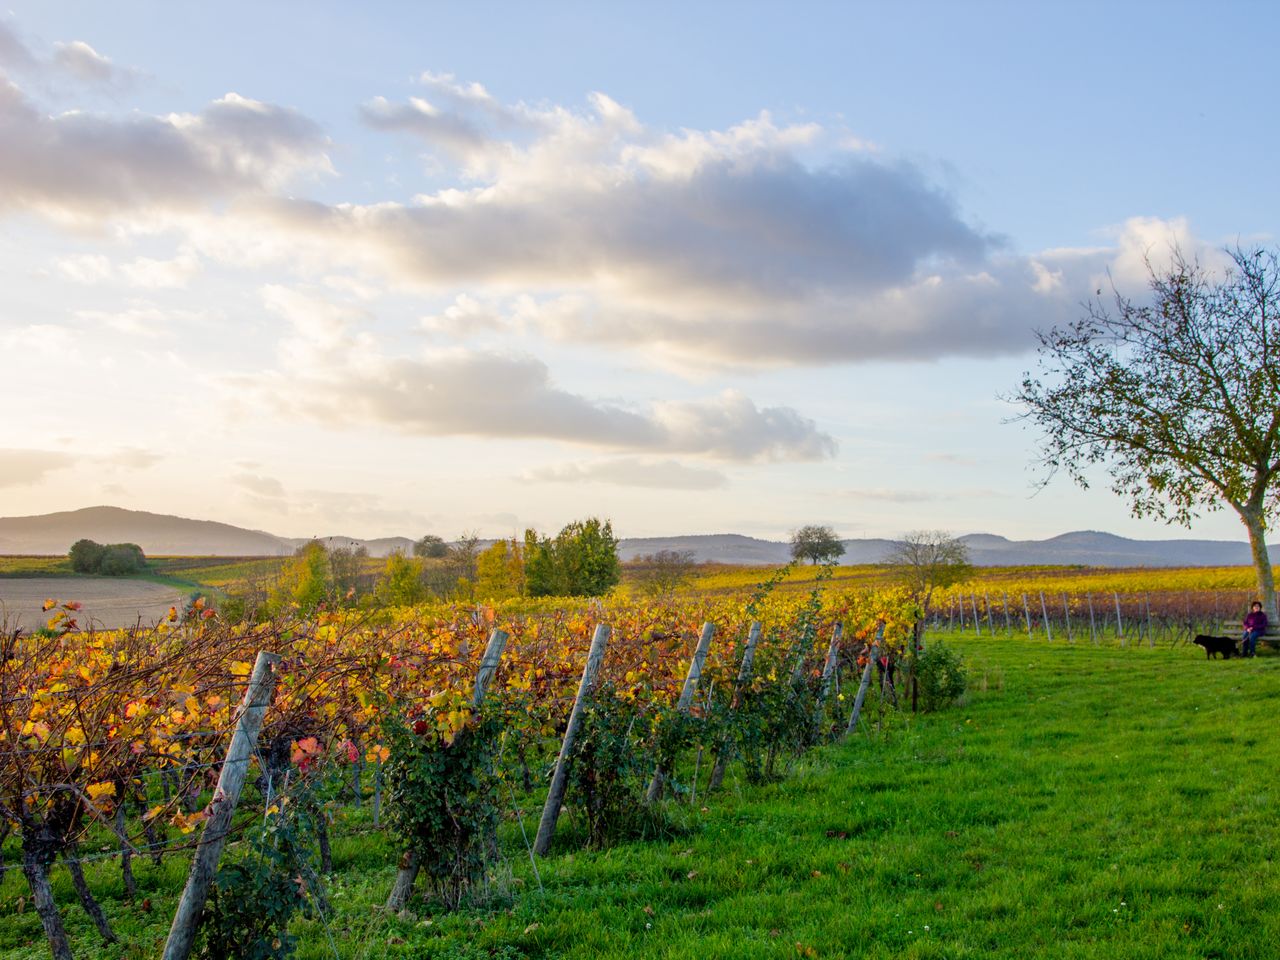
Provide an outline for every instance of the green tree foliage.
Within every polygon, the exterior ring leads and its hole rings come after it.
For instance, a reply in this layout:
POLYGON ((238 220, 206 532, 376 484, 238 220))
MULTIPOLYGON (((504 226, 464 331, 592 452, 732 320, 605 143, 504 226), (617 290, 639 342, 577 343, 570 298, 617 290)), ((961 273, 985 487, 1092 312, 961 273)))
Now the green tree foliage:
POLYGON ((80 573, 96 573, 99 569, 105 548, 100 544, 88 539, 82 539, 75 542, 71 547, 68 554, 73 570, 80 573))
POLYGON ((76 572, 112 576, 130 575, 142 572, 147 568, 145 554, 137 544, 127 543, 102 545, 88 539, 81 539, 71 546, 68 554, 73 568, 76 572))
POLYGON ((386 605, 399 606, 411 605, 422 601, 426 595, 426 589, 422 581, 423 564, 421 558, 411 558, 397 552, 388 556, 383 573, 375 587, 375 595, 379 602, 386 605))
POLYGON ((146 568, 146 561, 144 553, 138 545, 129 543, 107 545, 104 549, 98 572, 106 576, 123 576, 143 572, 146 568))
POLYGON ((795 531, 791 538, 791 552, 794 560, 809 560, 814 564, 838 560, 844 553, 843 545, 830 526, 806 525, 795 531))
POLYGON ((526 593, 530 596, 600 596, 621 580, 621 566, 617 553, 617 541, 613 534, 610 521, 590 518, 584 521, 576 521, 564 527, 554 539, 538 536, 534 530, 526 530, 524 552, 526 593))
POLYGON ((320 541, 313 540, 298 549, 293 557, 285 562, 277 582, 269 594, 267 605, 269 612, 278 613, 293 609, 304 615, 312 613, 329 594, 329 560, 327 550, 320 541))
POLYGON ((915 674, 918 684, 918 696, 920 708, 926 713, 944 708, 962 697, 967 687, 967 672, 963 657, 944 644, 940 642, 932 645, 927 651, 921 651, 916 659, 915 674))
POLYGON ((476 595, 490 601, 523 595, 525 589, 524 576, 523 549, 519 542, 513 537, 510 541, 500 540, 479 554, 476 561, 476 595))
POLYGON ((414 555, 421 558, 434 559, 440 559, 447 556, 449 549, 441 537, 431 534, 427 534, 414 543, 413 548, 414 555))

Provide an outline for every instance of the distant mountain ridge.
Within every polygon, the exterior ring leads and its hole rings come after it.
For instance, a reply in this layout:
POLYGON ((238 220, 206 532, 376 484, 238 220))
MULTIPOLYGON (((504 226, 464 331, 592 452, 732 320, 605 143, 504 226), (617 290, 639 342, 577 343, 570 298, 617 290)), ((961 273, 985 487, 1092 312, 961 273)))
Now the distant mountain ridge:
MULTIPOLYGON (((150 555, 227 556, 272 556, 292 554, 307 538, 287 538, 214 521, 198 520, 105 506, 35 516, 0 518, 0 554, 63 555, 74 541, 85 537, 100 542, 134 542, 150 555)), ((1039 541, 1017 541, 993 534, 973 534, 960 537, 968 546, 973 563, 982 566, 1058 564, 1101 566, 1224 566, 1252 564, 1249 548, 1245 542, 1179 539, 1153 541, 1136 540, 1098 531, 1078 531, 1039 541)), ((749 565, 784 564, 790 557, 790 544, 735 534, 717 534, 621 539, 618 552, 624 561, 663 550, 691 551, 696 561, 749 565)), ((397 550, 408 552, 415 540, 408 537, 389 537, 364 540, 343 536, 318 538, 330 546, 365 547, 372 556, 385 556, 397 550)), ((895 545, 888 539, 844 539, 845 563, 875 563, 884 561, 895 545)), ((1274 562, 1280 554, 1280 547, 1269 547, 1274 562)))

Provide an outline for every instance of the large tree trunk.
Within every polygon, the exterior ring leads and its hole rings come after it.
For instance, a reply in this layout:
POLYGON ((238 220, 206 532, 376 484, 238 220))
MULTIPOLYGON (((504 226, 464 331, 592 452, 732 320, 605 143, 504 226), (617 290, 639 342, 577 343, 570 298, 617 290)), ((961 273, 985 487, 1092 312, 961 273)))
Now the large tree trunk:
POLYGON ((1266 544, 1266 532, 1263 507, 1249 507, 1240 510, 1241 518, 1248 531, 1259 591, 1259 597, 1270 619, 1280 625, 1280 610, 1278 606, 1272 567, 1266 544))

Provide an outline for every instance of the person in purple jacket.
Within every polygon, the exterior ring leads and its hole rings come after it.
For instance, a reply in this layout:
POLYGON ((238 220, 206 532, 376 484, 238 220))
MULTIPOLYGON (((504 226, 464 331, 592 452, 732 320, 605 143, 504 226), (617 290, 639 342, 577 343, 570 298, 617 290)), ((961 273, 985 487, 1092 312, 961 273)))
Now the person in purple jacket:
POLYGON ((1250 612, 1243 621, 1243 654, 1246 658, 1255 656, 1257 640, 1265 633, 1268 627, 1268 619, 1263 610, 1261 602, 1256 601, 1251 604, 1250 612))

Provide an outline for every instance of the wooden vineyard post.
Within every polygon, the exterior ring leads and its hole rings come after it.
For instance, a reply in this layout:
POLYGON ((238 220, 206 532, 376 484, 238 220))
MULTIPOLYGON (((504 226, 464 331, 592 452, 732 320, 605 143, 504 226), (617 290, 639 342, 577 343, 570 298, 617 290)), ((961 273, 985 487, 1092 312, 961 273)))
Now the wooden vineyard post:
MULTIPOLYGON (((478 670, 473 692, 473 709, 477 711, 481 707, 489 685, 499 665, 509 635, 504 631, 495 628, 490 634, 486 649, 478 670)), ((386 904, 386 910, 397 913, 406 907, 421 866, 416 850, 409 849, 404 852, 398 864, 397 875, 386 904)))
MULTIPOLYGON (((700 636, 692 658, 676 708, 676 712, 683 715, 689 713, 700 679, 704 663, 715 632, 715 624, 707 621, 702 627, 700 636)), ((660 799, 670 766, 674 761, 673 757, 659 756, 656 766, 646 793, 646 803, 653 803, 660 799)))
POLYGON ((204 823, 188 877, 177 908, 163 954, 163 960, 187 960, 192 949, 196 931, 232 821, 232 817, 246 778, 250 761, 256 746, 263 719, 273 694, 276 681, 274 669, 282 660, 278 655, 260 651, 256 660, 210 806, 210 812, 204 823))
POLYGON ((814 733, 815 739, 820 735, 823 711, 833 683, 843 631, 843 623, 838 622, 833 627, 832 636, 824 663, 814 717, 814 733))
POLYGON ((1149 598, 1149 593, 1145 593, 1144 598, 1148 639, 1148 645, 1151 649, 1155 647, 1154 635, 1152 631, 1152 627, 1149 598))
POLYGON ((1093 645, 1098 645, 1098 640, 1096 630, 1095 616, 1091 593, 1087 593, 1087 599, 1090 621, 1090 635, 1093 645))
POLYGON ((1023 592, 1022 597, 1024 611, 1024 615, 1028 641, 1033 639, 1031 620, 1029 610, 1027 594, 1023 592))
POLYGON ((1040 593, 1040 601, 1047 642, 1052 642, 1052 633, 1043 590, 1040 593))
POLYGON ((880 645, 883 641, 886 623, 882 620, 877 623, 876 635, 869 652, 868 658, 845 732, 846 737, 850 735, 855 731, 870 683, 872 669, 878 655, 880 645))
POLYGON ((488 687, 500 664, 508 637, 507 633, 500 629, 494 629, 491 633, 480 665, 478 669, 473 692, 473 709, 477 710, 481 707, 487 692, 488 687))
POLYGON ((1069 643, 1074 643, 1074 639, 1072 634, 1069 602, 1065 591, 1062 595, 1067 638, 1069 643))
MULTIPOLYGON (((762 624, 758 621, 753 621, 750 627, 735 685, 733 696, 730 703, 730 714, 739 707, 743 691, 751 679, 753 662, 756 648, 762 634, 762 624)), ((728 741, 722 741, 717 747, 716 756, 708 786, 708 792, 712 792, 719 788, 723 780, 728 756, 728 741)))
POLYGON ((987 591, 984 591, 984 602, 986 609, 986 616, 989 634, 992 637, 994 637, 994 630, 990 600, 987 591))
POLYGON ((1117 628, 1117 636, 1122 647, 1126 645, 1123 630, 1123 624, 1120 605, 1117 592, 1113 592, 1113 597, 1115 609, 1117 628))
POLYGON ((976 594, 971 592, 971 606, 973 617, 973 621, 975 633, 980 636, 981 632, 981 623, 976 602, 976 594))
POLYGON ((959 626, 961 632, 965 631, 965 613, 962 593, 958 598, 959 618, 960 621, 959 626))
POLYGON ((954 602, 954 598, 949 598, 948 629, 949 634, 953 632, 954 628, 954 610, 955 606, 954 602))
POLYGON ((610 627, 600 623, 595 629, 579 688, 571 711, 532 851, 539 856, 545 856, 550 847, 565 794, 567 790, 573 745, 582 722, 582 715, 595 684, 610 633, 610 627))
POLYGON ((1006 628, 1006 638, 1011 640, 1011 623, 1009 609, 1009 601, 1007 591, 1003 593, 1003 611, 1006 628))

